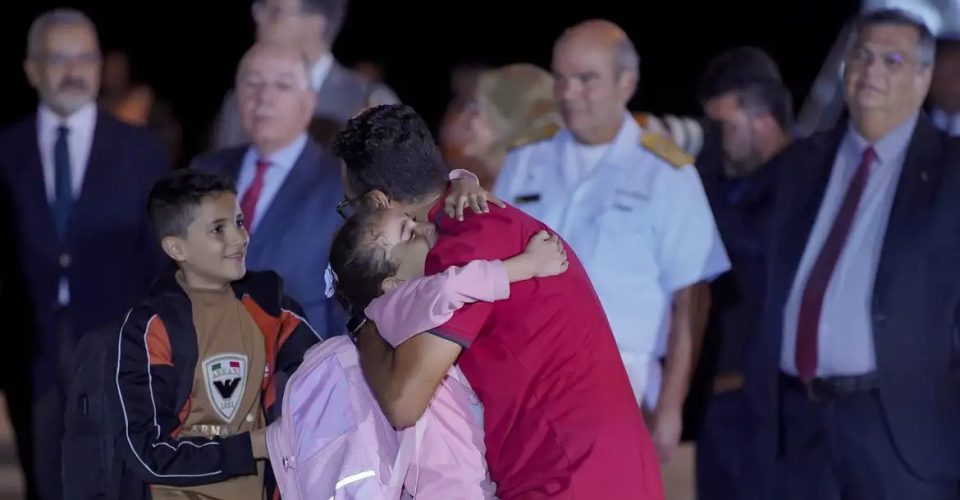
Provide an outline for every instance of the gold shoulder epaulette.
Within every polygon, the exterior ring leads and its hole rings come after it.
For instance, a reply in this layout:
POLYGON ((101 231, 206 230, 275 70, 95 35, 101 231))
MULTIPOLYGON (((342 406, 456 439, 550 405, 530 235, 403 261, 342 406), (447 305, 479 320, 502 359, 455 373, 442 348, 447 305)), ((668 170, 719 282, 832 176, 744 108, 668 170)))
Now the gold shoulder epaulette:
POLYGON ((676 144, 670 139, 660 134, 648 133, 643 133, 641 140, 641 145, 666 161, 676 168, 680 168, 693 163, 694 158, 685 152, 676 144))
POLYGON ((508 149, 512 149, 525 146, 537 142, 551 138, 560 131, 560 127, 555 125, 549 125, 530 132, 519 137, 510 142, 507 146, 508 149))

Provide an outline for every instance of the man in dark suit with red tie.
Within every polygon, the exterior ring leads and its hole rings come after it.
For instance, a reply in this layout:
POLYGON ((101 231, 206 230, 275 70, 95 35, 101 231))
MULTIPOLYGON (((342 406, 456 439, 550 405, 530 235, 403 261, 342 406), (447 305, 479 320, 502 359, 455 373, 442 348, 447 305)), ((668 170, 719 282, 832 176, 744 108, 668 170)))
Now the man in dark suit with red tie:
POLYGON ((771 221, 765 326, 753 346, 747 390, 755 419, 742 424, 757 431, 750 451, 756 462, 743 464, 763 490, 749 497, 760 499, 874 500, 879 499, 939 500, 960 498, 960 223, 960 143, 937 130, 920 108, 930 84, 935 42, 926 25, 901 11, 883 10, 864 14, 855 23, 842 77, 850 117, 833 130, 797 142, 778 159, 781 172, 771 221), (759 467, 778 459, 776 472, 759 467))
POLYGON ((82 334, 122 318, 125 312, 147 291, 162 261, 147 220, 146 200, 152 182, 170 168, 162 142, 145 129, 128 126, 99 111, 95 101, 99 86, 101 56, 95 26, 82 12, 60 8, 39 16, 30 29, 25 70, 41 101, 37 112, 0 132, 0 239, 3 288, 0 306, 5 322, 28 325, 14 337, 7 337, 4 359, 0 366, 0 382, 7 397, 30 498, 60 499, 60 441, 63 433, 64 385, 71 349, 82 334))
POLYGON ((335 210, 343 196, 337 159, 307 136, 316 97, 309 84, 309 72, 304 60, 295 49, 275 43, 259 43, 248 51, 240 63, 236 81, 241 122, 253 141, 243 146, 213 151, 194 160, 193 168, 223 174, 235 181, 251 239, 247 254, 247 268, 275 270, 282 277, 289 294, 301 304, 312 326, 324 337, 345 332, 346 315, 327 295, 323 277, 333 236, 341 222, 335 210))

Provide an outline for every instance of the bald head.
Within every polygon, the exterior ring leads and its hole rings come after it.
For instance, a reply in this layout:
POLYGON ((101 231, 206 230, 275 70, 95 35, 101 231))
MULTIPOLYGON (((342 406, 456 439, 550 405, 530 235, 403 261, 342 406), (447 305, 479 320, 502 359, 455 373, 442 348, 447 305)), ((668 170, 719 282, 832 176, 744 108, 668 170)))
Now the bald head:
POLYGON ((567 29, 554 44, 552 66, 556 81, 555 96, 566 125, 578 140, 589 145, 610 142, 614 139, 626 114, 627 104, 635 92, 639 71, 639 58, 633 45, 626 33, 615 24, 604 20, 590 20, 567 29))
POLYGON ((311 87, 309 65, 302 53, 289 46, 263 42, 255 45, 244 55, 239 65, 236 84, 241 121, 261 156, 266 156, 293 143, 305 132, 311 120, 317 96, 311 87))
POLYGON ((557 41, 556 46, 569 43, 593 46, 605 52, 610 55, 616 73, 630 72, 639 77, 639 56, 634 45, 626 33, 616 24, 607 20, 597 19, 583 22, 565 30, 557 41))

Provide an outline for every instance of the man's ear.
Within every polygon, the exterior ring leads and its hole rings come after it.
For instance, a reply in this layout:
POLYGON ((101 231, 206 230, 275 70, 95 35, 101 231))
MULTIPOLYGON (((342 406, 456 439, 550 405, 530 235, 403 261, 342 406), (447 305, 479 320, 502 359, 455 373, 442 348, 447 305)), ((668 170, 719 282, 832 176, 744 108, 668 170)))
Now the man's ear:
POLYGON ((370 208, 383 209, 389 208, 390 204, 390 199, 386 194, 379 190, 376 189, 369 192, 365 197, 365 202, 370 208))
POLYGON ((382 282, 381 286, 381 290, 385 293, 387 293, 394 290, 404 283, 404 280, 393 277, 388 277, 382 282))
POLYGON ((622 71, 620 75, 617 78, 617 89, 621 99, 626 103, 630 101, 636 92, 638 83, 638 75, 632 71, 622 71))
POLYGON ((26 74, 28 82, 33 88, 38 90, 40 87, 40 70, 37 61, 32 58, 26 58, 23 65, 24 73, 26 74))
POLYGON ((178 263, 186 261, 187 255, 184 243, 182 239, 174 236, 167 236, 161 239, 161 243, 164 253, 178 263))

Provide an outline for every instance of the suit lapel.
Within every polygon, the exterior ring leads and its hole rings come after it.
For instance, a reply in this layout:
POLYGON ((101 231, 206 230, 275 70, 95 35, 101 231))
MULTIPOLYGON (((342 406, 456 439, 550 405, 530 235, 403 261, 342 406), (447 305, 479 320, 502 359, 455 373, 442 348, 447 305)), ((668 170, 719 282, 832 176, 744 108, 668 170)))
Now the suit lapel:
POLYGON ((71 214, 69 236, 71 241, 79 234, 85 232, 87 223, 98 217, 99 208, 98 204, 111 196, 108 187, 117 185, 110 180, 114 173, 117 144, 110 138, 115 135, 111 129, 114 124, 109 116, 100 113, 97 117, 90 153, 85 171, 79 196, 71 214))
POLYGON ((279 242, 279 235, 283 234, 288 224, 295 216, 299 210, 299 201, 308 197, 311 189, 315 189, 319 165, 319 154, 315 146, 308 141, 296 162, 268 207, 251 238, 248 253, 249 261, 255 265, 259 263, 272 245, 279 242))
POLYGON ((218 173, 238 183, 240 173, 244 159, 250 146, 247 146, 235 148, 229 155, 226 161, 216 166, 218 173))
POLYGON ((789 268, 783 269, 784 290, 789 291, 823 200, 838 149, 846 130, 845 122, 833 130, 810 139, 808 151, 804 152, 797 162, 792 161, 783 167, 797 170, 790 172, 783 172, 782 177, 792 184, 796 190, 786 204, 788 213, 784 220, 787 227, 771 229, 782 235, 778 243, 786 258, 776 260, 789 268))
POLYGON ((22 169, 18 174, 19 184, 15 189, 22 190, 25 202, 31 206, 33 213, 37 214, 37 229, 44 232, 44 240, 49 242, 50 255, 56 255, 58 251, 56 247, 59 239, 54 223, 52 209, 48 200, 42 162, 40 154, 36 114, 28 124, 24 136, 23 165, 22 169))
POLYGON ((940 134, 926 115, 921 113, 909 145, 898 184, 885 235, 878 271, 875 289, 881 289, 889 278, 891 270, 889 262, 895 261, 899 251, 910 246, 914 233, 926 218, 923 214, 928 207, 943 170, 942 149, 940 134))

